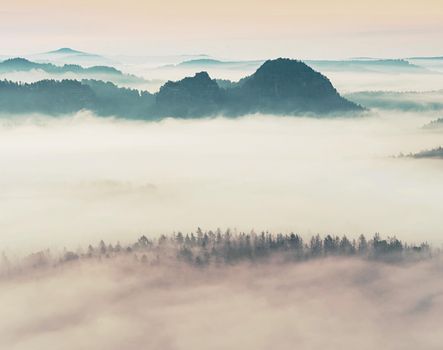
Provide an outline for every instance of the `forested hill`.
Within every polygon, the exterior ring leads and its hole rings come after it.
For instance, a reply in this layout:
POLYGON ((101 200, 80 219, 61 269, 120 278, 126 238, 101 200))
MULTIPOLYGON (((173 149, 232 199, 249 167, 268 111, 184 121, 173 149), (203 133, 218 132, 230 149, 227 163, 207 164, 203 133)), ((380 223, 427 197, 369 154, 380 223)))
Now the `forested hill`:
POLYGON ((265 62, 254 74, 243 79, 229 88, 223 88, 205 72, 198 73, 193 77, 189 77, 177 82, 167 82, 157 94, 117 87, 112 83, 95 80, 74 81, 70 80, 54 81, 42 81, 31 84, 22 84, 5 81, 0 83, 0 111, 6 113, 29 113, 34 112, 55 115, 71 113, 84 109, 90 110, 100 116, 112 116, 152 120, 167 117, 190 118, 221 115, 236 116, 254 113, 262 113, 286 115, 305 114, 327 115, 362 111, 361 107, 341 97, 327 78, 312 69, 302 62, 288 59, 279 59, 265 62))
POLYGON ((112 83, 93 80, 78 81, 74 80, 64 80, 60 81, 50 80, 45 80, 34 83, 24 84, 6 81, 0 81, 0 112, 15 114, 38 113, 54 116, 70 114, 83 110, 89 110, 100 116, 116 116, 126 118, 142 119, 149 116, 149 111, 154 102, 154 96, 147 92, 140 92, 136 90, 118 87, 112 83))
POLYGON ((328 78, 313 69, 301 61, 280 58, 276 60, 267 61, 252 75, 243 79, 235 88, 226 91, 230 92, 231 106, 232 113, 242 114, 246 112, 288 114, 308 112, 320 113, 351 111, 359 110, 360 107, 340 96, 328 78))
POLYGON ((199 267, 226 264, 235 264, 244 262, 255 263, 265 263, 269 261, 278 261, 282 263, 294 263, 329 257, 350 257, 370 260, 386 263, 407 263, 431 258, 440 255, 439 250, 434 249, 426 243, 416 244, 411 245, 392 237, 385 239, 376 233, 371 239, 361 235, 356 239, 327 235, 323 237, 316 235, 306 239, 297 234, 272 234, 268 232, 254 233, 235 233, 230 230, 224 232, 220 230, 203 232, 200 228, 194 233, 184 233, 179 232, 170 236, 161 235, 158 239, 151 239, 143 235, 133 244, 106 243, 102 240, 96 245, 89 245, 86 249, 80 248, 76 251, 65 250, 55 254, 47 250, 31 254, 15 266, 10 262, 7 255, 3 253, 3 265, 0 259, 0 275, 28 268, 49 267, 78 260, 128 257, 142 263, 158 264, 163 263, 169 264, 184 263, 199 267))
POLYGON ((428 150, 423 151, 413 154, 408 155, 413 158, 420 159, 443 159, 443 149, 441 146, 430 150, 428 150))

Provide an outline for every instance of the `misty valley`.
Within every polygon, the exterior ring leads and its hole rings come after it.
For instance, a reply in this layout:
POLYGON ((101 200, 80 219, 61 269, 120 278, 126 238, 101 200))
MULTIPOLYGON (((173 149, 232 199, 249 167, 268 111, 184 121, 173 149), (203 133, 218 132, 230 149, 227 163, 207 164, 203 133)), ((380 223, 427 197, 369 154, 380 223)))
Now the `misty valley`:
POLYGON ((2 57, 0 68, 0 307, 6 316, 0 322, 0 349, 20 350, 61 348, 66 350, 95 349, 327 349, 441 349, 443 315, 442 223, 443 119, 443 57, 319 59, 225 59, 209 55, 109 56, 64 48, 39 54, 2 57))

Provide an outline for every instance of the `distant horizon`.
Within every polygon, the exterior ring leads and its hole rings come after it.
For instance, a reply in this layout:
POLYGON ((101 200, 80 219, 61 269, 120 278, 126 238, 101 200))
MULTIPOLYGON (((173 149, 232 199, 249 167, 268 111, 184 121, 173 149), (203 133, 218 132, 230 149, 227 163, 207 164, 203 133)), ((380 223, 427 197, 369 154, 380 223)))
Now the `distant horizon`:
POLYGON ((116 52, 102 52, 63 45, 51 48, 44 48, 38 51, 3 52, 0 52, 0 58, 6 57, 11 58, 24 58, 47 54, 54 54, 58 51, 65 50, 72 50, 73 52, 108 57, 115 57, 152 58, 189 56, 190 57, 195 56, 198 60, 201 57, 207 57, 208 59, 227 60, 239 60, 243 61, 254 60, 265 60, 279 58, 277 57, 305 60, 354 60, 401 59, 432 58, 443 58, 443 50, 434 54, 420 54, 418 51, 416 54, 405 56, 392 56, 374 55, 360 56, 356 55, 352 56, 318 57, 297 56, 291 55, 263 56, 252 57, 224 56, 215 55, 208 52, 179 52, 166 54, 161 52, 148 54, 144 54, 116 52))
POLYGON ((137 0, 128 0, 123 3, 116 0, 65 0, 62 7, 56 0, 18 0, 3 4, 0 14, 0 29, 2 33, 2 54, 29 54, 50 51, 58 47, 72 47, 82 51, 100 53, 106 55, 156 56, 198 53, 205 53, 213 56, 247 59, 284 56, 305 59, 327 58, 332 59, 367 56, 390 57, 435 56, 443 54, 441 35, 443 31, 443 7, 440 0, 410 0, 406 6, 402 0, 374 0, 370 2, 361 0, 278 0, 272 3, 266 1, 248 0, 236 1, 232 0, 216 3, 199 0, 182 1, 178 0, 141 2, 137 0))

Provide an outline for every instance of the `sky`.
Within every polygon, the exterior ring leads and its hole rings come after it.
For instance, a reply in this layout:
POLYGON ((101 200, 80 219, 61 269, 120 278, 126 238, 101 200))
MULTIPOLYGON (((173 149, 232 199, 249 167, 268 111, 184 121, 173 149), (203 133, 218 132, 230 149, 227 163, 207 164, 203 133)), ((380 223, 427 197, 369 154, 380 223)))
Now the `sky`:
POLYGON ((226 0, 217 2, 204 0, 152 0, 148 1, 132 0, 121 1, 113 0, 19 0, 3 3, 0 10, 0 36, 2 44, 0 55, 36 53, 66 46, 81 50, 107 54, 151 55, 184 54, 207 54, 219 57, 236 58, 266 58, 278 56, 305 58, 337 58, 361 56, 394 57, 403 57, 419 55, 443 55, 443 46, 440 39, 443 32, 443 5, 441 0, 377 0, 276 0, 272 1, 256 0, 226 0))

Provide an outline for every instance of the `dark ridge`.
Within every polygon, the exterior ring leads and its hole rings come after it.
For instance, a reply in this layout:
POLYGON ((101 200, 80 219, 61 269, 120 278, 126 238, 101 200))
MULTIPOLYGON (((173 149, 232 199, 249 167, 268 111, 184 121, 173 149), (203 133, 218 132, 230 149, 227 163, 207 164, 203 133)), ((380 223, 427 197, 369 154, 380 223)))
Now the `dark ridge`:
POLYGON ((110 82, 105 82, 97 80, 82 80, 82 84, 86 85, 91 88, 94 94, 94 106, 91 110, 99 116, 118 116, 133 119, 146 119, 149 115, 155 100, 154 95, 148 92, 125 88, 121 88, 110 82))
POLYGON ((56 81, 52 80, 44 80, 34 83, 24 84, 6 81, 0 81, 0 110, 16 114, 36 113, 47 114, 53 116, 71 114, 83 110, 90 110, 100 116, 121 116, 119 117, 141 119, 146 117, 148 109, 152 106, 154 98, 150 93, 131 89, 120 88, 113 84, 95 80, 85 80, 81 81, 71 80, 56 81))
POLYGON ((301 61, 279 58, 280 59, 266 61, 254 74, 240 81, 239 87, 232 90, 235 94, 231 97, 233 103, 232 113, 237 114, 246 112, 261 113, 292 114, 307 112, 319 113, 338 112, 344 112, 362 110, 359 106, 341 97, 331 83, 325 76, 311 68, 301 61))
MULTIPOLYGON (((78 90, 74 94, 72 82, 66 81, 44 81, 33 84, 20 84, 4 81, 1 86, 0 111, 11 113, 21 113, 34 112, 54 114, 73 113, 77 105, 77 110, 88 109, 102 116, 110 115, 151 120, 166 117, 189 118, 207 117, 216 115, 239 116, 247 114, 262 113, 282 115, 310 114, 315 115, 333 115, 351 112, 361 112, 363 108, 341 97, 326 77, 299 61, 284 59, 266 61, 255 73, 234 84, 225 84, 225 88, 221 88, 216 80, 211 79, 207 72, 201 72, 192 77, 188 77, 176 82, 168 81, 155 96, 145 92, 115 87, 115 84, 101 82, 97 80, 84 80, 76 85, 78 90), (71 108, 53 105, 62 102, 50 98, 53 89, 59 89, 56 94, 63 94, 62 90, 66 89, 64 97, 71 108), (10 102, 9 95, 14 102, 20 100, 20 93, 26 97, 19 104, 10 102), (47 92, 48 84, 53 88, 47 92)), ((46 69, 64 69, 110 73, 117 74, 122 73, 109 67, 94 67, 86 69, 73 65, 59 67, 48 64, 46 69)), ((20 59, 17 63, 27 66, 34 63, 20 59)))
POLYGON ((224 93, 219 87, 216 81, 211 79, 207 72, 201 72, 192 77, 185 78, 177 82, 170 81, 161 87, 159 92, 156 95, 156 112, 162 116, 169 116, 185 118, 192 117, 197 117, 213 115, 219 113, 222 107, 224 100, 224 93))
POLYGON ((77 112, 83 109, 92 109, 94 105, 95 97, 94 93, 90 87, 74 80, 64 80, 60 82, 52 80, 44 80, 30 84, 23 84, 5 81, 0 81, 0 110, 10 113, 24 114, 25 113, 41 113, 51 115, 57 115, 73 113, 77 112))

